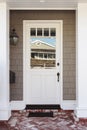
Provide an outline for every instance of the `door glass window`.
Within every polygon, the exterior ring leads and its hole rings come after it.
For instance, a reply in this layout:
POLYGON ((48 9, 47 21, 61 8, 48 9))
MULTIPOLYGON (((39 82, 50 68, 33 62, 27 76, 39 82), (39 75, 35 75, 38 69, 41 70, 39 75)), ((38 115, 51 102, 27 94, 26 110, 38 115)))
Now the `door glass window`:
POLYGON ((44 28, 44 36, 49 36, 49 28, 44 28))
POLYGON ((36 36, 36 28, 31 28, 30 31, 30 35, 32 36, 36 36))
POLYGON ((42 28, 37 28, 37 36, 42 36, 42 28))
POLYGON ((56 36, 56 29, 55 28, 51 28, 50 31, 50 35, 52 36, 56 36))
POLYGON ((31 68, 54 68, 56 65, 56 29, 54 28, 40 28, 34 29, 36 28, 31 28, 30 31, 30 38, 31 44, 30 42, 31 46, 30 44, 31 50, 30 48, 31 52, 29 53, 31 53, 30 64, 31 68))

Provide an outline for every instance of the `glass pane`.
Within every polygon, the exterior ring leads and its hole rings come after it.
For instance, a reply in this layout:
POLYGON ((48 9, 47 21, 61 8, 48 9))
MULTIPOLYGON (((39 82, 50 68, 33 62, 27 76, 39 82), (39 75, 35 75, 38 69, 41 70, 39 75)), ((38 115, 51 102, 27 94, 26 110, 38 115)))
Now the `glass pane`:
POLYGON ((56 36, 56 29, 55 28, 51 28, 50 31, 50 36, 56 36))
POLYGON ((39 58, 43 59, 43 53, 39 53, 39 58))
POLYGON ((51 59, 52 59, 52 54, 48 54, 48 58, 51 59))
POLYGON ((36 28, 31 28, 30 31, 30 36, 36 36, 36 28))
POLYGON ((47 54, 45 52, 44 57, 44 59, 47 59, 47 54))
POLYGON ((38 57, 38 53, 31 52, 31 58, 37 58, 38 57))
POLYGON ((55 64, 56 62, 56 58, 55 60, 56 54, 55 55, 56 51, 56 46, 55 48, 56 44, 56 38, 54 37, 41 37, 43 38, 39 37, 31 37, 30 41, 31 39, 31 59, 30 64, 31 68, 37 68, 35 67, 40 68, 53 68, 57 65, 55 64))
POLYGON ((49 36, 49 28, 44 28, 44 36, 49 36))
POLYGON ((42 36, 42 28, 37 28, 37 36, 42 36))

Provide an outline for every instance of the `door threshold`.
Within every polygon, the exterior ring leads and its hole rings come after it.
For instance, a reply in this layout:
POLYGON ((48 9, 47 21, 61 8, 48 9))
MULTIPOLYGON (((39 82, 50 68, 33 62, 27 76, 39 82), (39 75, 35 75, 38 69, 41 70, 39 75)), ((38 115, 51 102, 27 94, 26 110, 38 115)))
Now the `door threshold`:
POLYGON ((32 104, 27 104, 25 109, 27 110, 28 109, 58 109, 56 110, 61 109, 61 108, 59 104, 52 104, 48 105, 50 104, 46 105, 48 104, 43 104, 39 105, 35 104, 31 105, 32 104))

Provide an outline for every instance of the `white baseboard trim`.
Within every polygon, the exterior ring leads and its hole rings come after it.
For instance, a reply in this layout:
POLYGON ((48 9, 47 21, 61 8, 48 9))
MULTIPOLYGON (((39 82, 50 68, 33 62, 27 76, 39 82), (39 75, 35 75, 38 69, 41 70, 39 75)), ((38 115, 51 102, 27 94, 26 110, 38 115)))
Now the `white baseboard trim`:
POLYGON ((75 110, 76 108, 76 100, 63 100, 61 104, 61 108, 64 110, 75 110))
MULTIPOLYGON (((61 108, 64 110, 75 110, 76 108, 76 101, 74 100, 63 100, 61 104, 61 108)), ((23 110, 26 106, 25 102, 23 101, 11 101, 10 106, 11 104, 11 110, 23 110)))
POLYGON ((2 105, 2 107, 0 104, 0 121, 7 120, 10 118, 11 114, 11 111, 10 106, 11 105, 7 106, 2 105))
POLYGON ((11 104, 11 110, 21 110, 25 109, 25 105, 26 106, 24 102, 25 101, 11 101, 10 106, 11 104))
POLYGON ((77 107, 75 111, 75 115, 79 118, 87 118, 87 107, 79 107, 81 108, 77 107))

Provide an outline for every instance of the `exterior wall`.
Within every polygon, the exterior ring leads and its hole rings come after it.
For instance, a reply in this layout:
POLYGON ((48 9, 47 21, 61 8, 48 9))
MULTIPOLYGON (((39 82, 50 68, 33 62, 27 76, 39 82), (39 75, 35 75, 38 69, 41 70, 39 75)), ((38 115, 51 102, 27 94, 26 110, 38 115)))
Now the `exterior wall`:
POLYGON ((75 44, 75 11, 14 11, 14 10, 10 12, 10 28, 15 28, 17 33, 19 36, 19 41, 18 45, 13 47, 12 45, 10 48, 10 69, 16 73, 16 82, 15 84, 11 84, 11 92, 10 96, 11 100, 22 100, 23 98, 23 20, 63 20, 63 99, 66 100, 74 100, 76 97, 76 80, 75 82, 76 76, 75 72, 76 74, 75 65, 76 67, 75 58, 76 56, 75 47, 76 49, 75 44))

